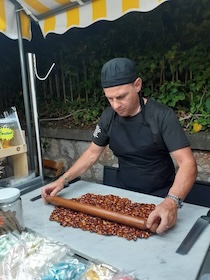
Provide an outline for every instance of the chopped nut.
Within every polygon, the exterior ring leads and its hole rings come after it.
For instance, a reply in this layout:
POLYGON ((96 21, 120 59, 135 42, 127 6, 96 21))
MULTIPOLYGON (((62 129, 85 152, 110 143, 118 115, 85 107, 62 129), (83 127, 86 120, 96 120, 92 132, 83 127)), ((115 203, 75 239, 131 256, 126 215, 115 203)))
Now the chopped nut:
MULTIPOLYGON (((78 212, 62 207, 57 206, 53 211, 50 216, 49 220, 59 222, 63 226, 70 226, 75 228, 79 228, 93 232, 103 235, 113 235, 126 238, 128 240, 136 240, 139 238, 148 238, 153 234, 148 230, 141 230, 136 228, 118 224, 114 222, 108 221, 98 217, 94 217, 84 213, 78 212)), ((148 218, 149 214, 156 208, 154 204, 137 203, 133 203, 127 198, 120 198, 119 196, 111 195, 97 195, 88 193, 78 198, 73 198, 72 200, 77 202, 84 203, 101 208, 140 218, 148 218)))

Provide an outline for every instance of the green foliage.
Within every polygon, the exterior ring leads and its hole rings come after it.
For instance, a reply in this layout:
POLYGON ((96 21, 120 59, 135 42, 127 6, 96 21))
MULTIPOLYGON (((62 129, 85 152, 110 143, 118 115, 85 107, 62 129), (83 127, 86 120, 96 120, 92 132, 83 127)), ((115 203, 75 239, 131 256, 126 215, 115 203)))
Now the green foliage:
POLYGON ((45 151, 49 149, 50 148, 50 144, 48 139, 44 138, 43 138, 41 142, 42 149, 45 151))
POLYGON ((75 106, 76 109, 81 108, 86 108, 85 110, 79 111, 75 111, 73 114, 73 118, 75 122, 75 124, 81 127, 88 127, 90 123, 91 124, 95 124, 97 121, 104 108, 100 103, 89 102, 92 104, 89 104, 88 109, 85 103, 85 100, 80 100, 80 101, 76 103, 79 105, 75 106))
POLYGON ((173 82, 175 81, 166 81, 160 86, 159 93, 157 100, 173 108, 177 108, 179 103, 179 101, 181 101, 185 100, 185 95, 184 88, 183 84, 179 81, 173 82))
POLYGON ((189 131, 193 131, 193 123, 202 124, 202 130, 210 129, 210 38, 209 34, 210 26, 210 1, 206 0, 199 1, 195 0, 177 0, 163 3, 153 11, 146 13, 132 12, 113 22, 99 22, 89 27, 87 31, 78 29, 71 33, 69 44, 63 44, 59 39, 50 46, 47 55, 43 55, 44 60, 48 56, 47 62, 56 60, 56 70, 47 81, 38 83, 40 118, 62 116, 72 113, 72 118, 76 126, 87 127, 96 123, 101 113, 108 103, 103 94, 100 83, 100 73, 102 65, 108 60, 114 57, 121 56, 128 57, 136 61, 138 72, 143 81, 142 94, 146 97, 151 97, 173 108, 177 113, 180 119, 180 123, 189 131), (56 79, 53 78, 56 73, 56 79))

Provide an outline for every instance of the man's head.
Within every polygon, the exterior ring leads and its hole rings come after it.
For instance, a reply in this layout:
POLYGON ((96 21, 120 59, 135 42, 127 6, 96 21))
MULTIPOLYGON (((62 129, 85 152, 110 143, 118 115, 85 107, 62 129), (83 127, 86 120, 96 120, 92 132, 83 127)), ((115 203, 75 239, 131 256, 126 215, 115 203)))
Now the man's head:
POLYGON ((104 90, 106 96, 112 107, 119 115, 124 117, 129 116, 134 116, 139 108, 139 98, 138 94, 141 89, 142 82, 136 73, 135 64, 133 61, 127 58, 114 58, 103 65, 101 72, 101 83, 104 90))
POLYGON ((114 58, 103 65, 101 72, 101 80, 102 88, 107 88, 111 87, 116 86, 133 83, 136 79, 138 76, 136 72, 135 66, 135 62, 127 58, 114 58))

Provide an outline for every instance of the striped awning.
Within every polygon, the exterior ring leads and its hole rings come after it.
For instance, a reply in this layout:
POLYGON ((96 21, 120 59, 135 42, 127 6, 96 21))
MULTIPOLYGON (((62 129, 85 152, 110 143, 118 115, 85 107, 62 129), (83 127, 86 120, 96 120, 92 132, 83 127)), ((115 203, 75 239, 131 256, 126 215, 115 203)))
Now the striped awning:
POLYGON ((93 1, 87 0, 0 0, 0 31, 10 38, 13 39, 18 39, 15 12, 21 10, 21 17, 22 37, 31 40, 31 20, 36 20, 40 27, 44 37, 48 34, 51 33, 63 34, 72 27, 86 27, 100 20, 109 20, 111 21, 121 17, 125 14, 134 11, 147 12, 152 10, 167 0, 91 0, 93 1))

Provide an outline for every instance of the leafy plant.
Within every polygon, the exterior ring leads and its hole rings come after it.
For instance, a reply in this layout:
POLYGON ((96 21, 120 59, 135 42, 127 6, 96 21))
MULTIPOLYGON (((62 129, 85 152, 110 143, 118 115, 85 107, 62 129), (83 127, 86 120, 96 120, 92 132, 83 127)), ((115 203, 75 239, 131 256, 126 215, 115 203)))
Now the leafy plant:
POLYGON ((43 150, 46 151, 48 148, 49 150, 50 144, 50 143, 48 139, 44 138, 42 138, 41 141, 41 145, 43 150))
MULTIPOLYGON (((96 123, 102 111, 108 104, 101 89, 100 80, 100 73, 102 65, 112 57, 128 57, 136 61, 138 74, 143 80, 142 94, 146 97, 151 97, 171 107, 176 111, 181 123, 186 130, 193 133, 210 129, 210 38, 209 34, 210 24, 210 1, 206 0, 199 1, 195 0, 178 0, 165 2, 156 9, 147 13, 130 13, 113 22, 99 22, 86 29, 77 29, 69 36, 65 33, 66 44, 61 40, 55 40, 46 51, 40 49, 40 54, 42 58, 41 69, 52 61, 56 60, 56 69, 47 81, 38 83, 38 102, 40 118, 56 118, 69 116, 66 122, 67 127, 77 126, 76 127, 88 128, 96 123)), ((50 123, 55 126, 55 121, 50 123)))

